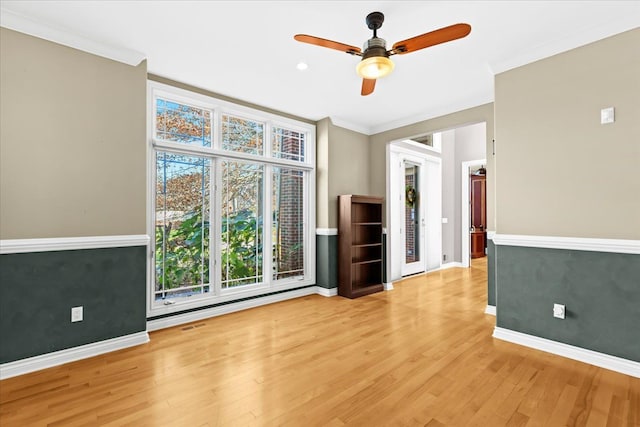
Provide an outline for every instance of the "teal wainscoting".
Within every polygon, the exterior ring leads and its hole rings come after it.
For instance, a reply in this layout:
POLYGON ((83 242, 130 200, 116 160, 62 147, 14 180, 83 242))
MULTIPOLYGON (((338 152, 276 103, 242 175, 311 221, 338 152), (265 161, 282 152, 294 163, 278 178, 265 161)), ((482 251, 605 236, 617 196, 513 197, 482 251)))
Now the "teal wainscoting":
POLYGON ((631 254, 497 245, 496 249, 497 326, 508 329, 630 360, 640 362, 640 255, 631 254), (552 312, 554 302, 566 305, 566 320, 554 318, 552 312))
POLYGON ((337 246, 337 235, 316 235, 316 285, 325 288, 329 289, 338 287, 338 269, 337 246))
POLYGON ((487 304, 490 306, 496 306, 496 247, 492 240, 488 239, 487 242, 487 260, 488 274, 487 287, 488 285, 487 294, 487 304))
MULTIPOLYGON (((338 235, 316 235, 316 285, 325 288, 329 289, 338 287, 338 235)), ((383 233, 382 237, 383 249, 382 276, 385 283, 387 282, 386 261, 386 239, 387 235, 383 233)))
POLYGON ((83 345, 145 331, 146 325, 146 246, 141 246, 7 254, 0 255, 0 364, 83 345), (70 323, 71 308, 75 306, 83 306, 84 320, 80 322, 70 323))

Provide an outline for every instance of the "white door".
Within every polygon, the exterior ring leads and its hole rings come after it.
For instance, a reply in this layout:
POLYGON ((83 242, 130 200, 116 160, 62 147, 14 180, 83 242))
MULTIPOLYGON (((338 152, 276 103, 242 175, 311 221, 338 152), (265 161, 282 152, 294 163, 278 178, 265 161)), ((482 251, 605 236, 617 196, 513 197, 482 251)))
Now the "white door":
POLYGON ((402 217, 401 240, 403 242, 402 271, 403 276, 424 272, 426 268, 426 234, 425 208, 426 202, 424 160, 416 157, 403 156, 401 164, 401 183, 402 187, 400 208, 402 217))

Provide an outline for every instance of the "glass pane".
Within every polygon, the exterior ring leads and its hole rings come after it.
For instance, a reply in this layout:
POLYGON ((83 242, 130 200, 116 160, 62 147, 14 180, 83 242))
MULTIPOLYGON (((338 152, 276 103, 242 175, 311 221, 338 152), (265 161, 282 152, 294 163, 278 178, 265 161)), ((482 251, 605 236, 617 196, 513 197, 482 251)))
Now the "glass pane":
POLYGON ((285 168, 274 168, 272 193, 273 219, 272 233, 273 251, 273 279, 277 280, 285 278, 304 276, 304 213, 303 209, 304 191, 304 176, 303 172, 285 168))
POLYGON ((405 173, 405 238, 405 261, 407 264, 420 261, 420 248, 419 205, 419 197, 418 199, 419 190, 418 186, 419 180, 419 167, 406 162, 404 167, 405 173))
POLYGON ((228 150, 261 155, 263 154, 263 141, 264 125, 261 123, 235 117, 226 115, 222 115, 222 148, 228 150))
POLYGON ((200 146, 211 147, 211 111, 204 109, 190 106, 163 99, 157 99, 156 104, 156 137, 162 140, 200 146))
POLYGON ((305 134, 299 132, 275 127, 277 128, 273 128, 273 137, 272 152, 274 157, 304 162, 305 158, 305 134))
POLYGON ((198 157, 159 152, 156 155, 156 204, 155 299, 160 300, 169 297, 180 297, 209 292, 209 286, 210 186, 210 160, 198 157))
POLYGON ((222 221, 221 244, 222 274, 222 289, 252 284, 261 283, 263 279, 263 214, 262 210, 263 178, 263 167, 259 165, 228 161, 223 161, 222 166, 222 221))

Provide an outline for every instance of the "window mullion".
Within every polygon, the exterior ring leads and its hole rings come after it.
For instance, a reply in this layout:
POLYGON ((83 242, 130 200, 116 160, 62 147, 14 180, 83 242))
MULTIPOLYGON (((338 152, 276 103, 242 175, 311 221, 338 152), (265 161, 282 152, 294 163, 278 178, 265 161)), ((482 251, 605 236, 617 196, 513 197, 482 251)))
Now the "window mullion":
POLYGON ((177 143, 166 142, 158 140, 154 140, 153 145, 156 149, 160 150, 189 155, 216 157, 222 157, 231 160, 238 160, 248 162, 271 164, 298 170, 312 170, 314 166, 304 163, 286 159, 273 158, 264 156, 226 150, 205 147, 181 145, 177 143))
POLYGON ((272 158, 272 133, 273 125, 272 121, 265 121, 264 140, 264 156, 267 158, 272 158))

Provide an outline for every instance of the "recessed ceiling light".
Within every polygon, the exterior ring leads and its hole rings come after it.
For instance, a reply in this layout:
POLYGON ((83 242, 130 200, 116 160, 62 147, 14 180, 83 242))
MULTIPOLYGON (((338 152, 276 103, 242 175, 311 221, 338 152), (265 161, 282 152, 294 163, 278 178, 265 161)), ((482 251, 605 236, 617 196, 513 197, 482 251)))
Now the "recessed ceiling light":
POLYGON ((299 62, 296 66, 297 69, 302 71, 308 69, 308 64, 304 62, 299 62))

